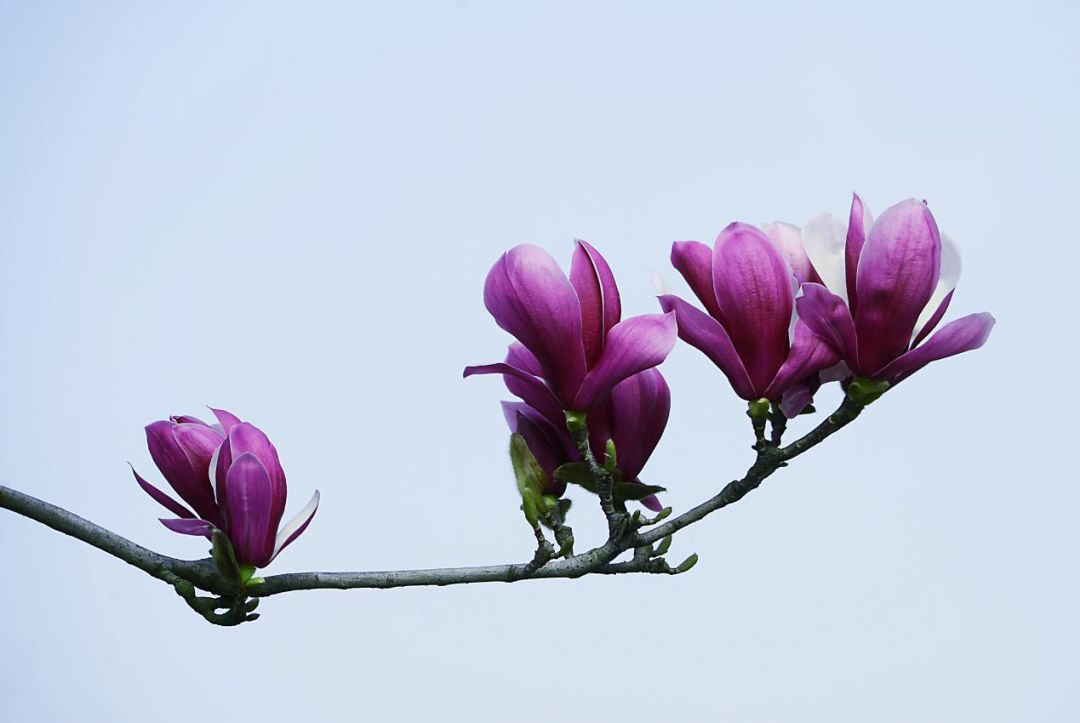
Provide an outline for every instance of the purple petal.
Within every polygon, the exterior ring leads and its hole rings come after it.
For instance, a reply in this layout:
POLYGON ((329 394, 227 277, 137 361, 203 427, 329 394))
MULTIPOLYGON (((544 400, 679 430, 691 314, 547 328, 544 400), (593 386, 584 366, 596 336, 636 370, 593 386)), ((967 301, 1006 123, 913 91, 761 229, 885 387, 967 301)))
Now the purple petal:
MULTIPOLYGON (((207 481, 207 487, 212 493, 213 488, 210 482, 210 464, 214 453, 224 440, 224 435, 216 429, 206 425, 187 423, 175 425, 172 432, 177 443, 185 453, 192 468, 199 479, 207 481)), ((224 525, 219 506, 215 502, 204 509, 196 509, 200 516, 219 526, 224 525)))
POLYGON ((276 539, 275 548, 271 558, 271 562, 282 551, 305 531, 316 513, 320 502, 320 492, 316 490, 307 505, 278 532, 276 539))
POLYGON ((896 384, 931 362, 964 352, 980 348, 987 341, 995 321, 992 315, 984 312, 966 316, 949 323, 934 334, 927 342, 904 354, 883 368, 875 377, 896 384))
POLYGON ((466 378, 475 375, 502 374, 507 387, 511 392, 554 421, 563 418, 562 405, 542 380, 515 366, 505 363, 492 364, 466 367, 462 375, 466 378))
POLYGON ((715 319, 723 324, 724 318, 720 311, 713 288, 713 250, 706 245, 696 241, 681 241, 673 244, 670 256, 671 263, 678 270, 706 310, 715 319))
POLYGON ((764 226, 763 231, 776 246, 786 260, 799 283, 810 282, 820 283, 821 279, 811 262, 803 242, 801 228, 786 223, 778 222, 764 226))
POLYGON ((852 377, 852 371, 844 361, 841 361, 836 364, 821 371, 818 376, 821 385, 833 382, 840 382, 852 377))
MULTIPOLYGON (((953 297, 953 291, 950 291, 941 301, 937 306, 933 314, 928 318, 924 324, 917 325, 916 329, 920 329, 912 341, 911 346, 913 348, 919 345, 938 325, 946 313, 953 297)), ((930 303, 933 304, 933 298, 930 303)))
POLYGON ((732 223, 717 238, 713 261, 714 290, 719 308, 725 320, 724 327, 740 357, 755 388, 764 389, 774 377, 787 356, 789 344, 788 333, 794 309, 793 275, 787 263, 767 236, 755 227, 740 223, 732 223))
POLYGON ((158 520, 165 526, 172 531, 182 534, 196 536, 211 537, 212 533, 215 528, 210 522, 199 519, 165 519, 158 520))
POLYGON ((662 436, 669 416, 671 399, 669 387, 658 369, 650 369, 634 375, 615 386, 612 391, 612 438, 615 444, 618 467, 626 479, 635 479, 643 468, 662 436))
POLYGON ((938 281, 941 251, 940 236, 932 214, 922 202, 912 199, 898 204, 886 210, 873 226, 861 253, 857 273, 858 305, 854 316, 859 344, 859 359, 861 367, 868 372, 875 372, 908 350, 916 322, 929 300, 938 281))
POLYGON ((514 342, 509 345, 505 362, 534 376, 542 377, 543 373, 541 366, 535 355, 519 342, 514 342))
POLYGON ((211 411, 215 416, 222 428, 223 432, 227 435, 233 426, 241 423, 241 420, 237 417, 229 412, 220 409, 210 408, 211 411))
POLYGON ((560 497, 565 490, 565 484, 554 480, 554 471, 560 466, 568 462, 580 460, 580 456, 575 452, 571 455, 572 442, 567 434, 561 434, 539 413, 523 403, 502 402, 502 406, 505 418, 512 432, 521 435, 540 466, 548 476, 549 489, 544 491, 560 497))
POLYGON ((570 279, 579 299, 581 310, 583 340, 587 366, 593 366, 602 354, 606 334, 621 318, 621 301, 614 277, 606 261, 599 252, 585 241, 577 240, 571 264, 570 279))
POLYGON ((544 376, 563 403, 571 400, 583 380, 586 370, 585 353, 582 338, 582 313, 574 287, 551 257, 544 251, 534 246, 522 245, 512 249, 501 257, 488 274, 484 291, 484 303, 500 327, 512 334, 534 354, 544 370, 544 376))
POLYGON ((175 423, 180 424, 196 424, 209 427, 207 423, 197 417, 189 415, 171 415, 169 419, 175 423))
POLYGON ((865 242, 866 235, 873 223, 869 212, 856 192, 853 197, 850 213, 845 245, 845 268, 846 288, 849 307, 854 314, 857 303, 856 288, 856 277, 859 259, 865 242))
POLYGON ((736 394, 743 399, 751 400, 762 396, 755 389, 735 348, 720 322, 672 294, 658 297, 663 309, 668 312, 674 311, 677 318, 678 336, 686 342, 703 352, 727 377, 736 394))
POLYGON ((156 501, 174 514, 182 518, 193 518, 196 516, 182 505, 174 500, 156 487, 148 482, 132 468, 132 471, 140 487, 150 496, 156 501))
POLYGON ((267 471, 271 483, 272 507, 270 525, 276 529, 283 515, 287 497, 287 487, 285 475, 279 460, 277 451, 264 432, 250 423, 244 422, 232 427, 229 434, 230 450, 234 460, 245 454, 250 454, 256 457, 267 471))
POLYGON ((809 283, 802 286, 802 293, 796 301, 799 320, 807 325, 814 332, 829 342, 833 347, 853 369, 859 369, 858 349, 855 325, 847 306, 842 298, 818 284, 809 283))
POLYGON ((268 564, 274 551, 276 526, 271 524, 271 519, 274 497, 270 475, 260 460, 250 452, 236 456, 228 472, 228 512, 229 534, 238 562, 264 568, 268 564))
POLYGON ((841 358, 837 350, 828 342, 816 333, 804 322, 798 321, 795 326, 793 339, 789 355, 768 388, 762 395, 777 402, 789 387, 806 381, 808 377, 836 363, 841 358))
POLYGON ((921 312, 915 327, 916 334, 911 344, 912 348, 916 346, 931 333, 944 316, 952 299, 953 292, 959 280, 962 266, 961 259, 958 248, 948 237, 942 236, 941 267, 938 282, 930 300, 921 312))
POLYGON ((656 495, 649 495, 638 501, 648 509, 657 513, 663 509, 663 505, 656 495))
POLYGON ((658 314, 634 317, 621 322, 610 330, 603 354, 597 364, 586 376, 573 403, 573 409, 586 410, 607 397, 615 385, 634 374, 662 363, 674 346, 677 336, 677 326, 674 314, 658 314))
POLYGON ((173 489, 199 516, 214 520, 219 514, 211 487, 207 467, 193 466, 191 459, 173 432, 181 426, 213 433, 209 428, 192 425, 178 425, 170 421, 157 421, 146 427, 148 449, 157 467, 173 489))
POLYGON ((798 384, 788 388, 784 391, 780 401, 780 408, 785 417, 790 419, 799 415, 813 400, 813 395, 808 384, 798 384))

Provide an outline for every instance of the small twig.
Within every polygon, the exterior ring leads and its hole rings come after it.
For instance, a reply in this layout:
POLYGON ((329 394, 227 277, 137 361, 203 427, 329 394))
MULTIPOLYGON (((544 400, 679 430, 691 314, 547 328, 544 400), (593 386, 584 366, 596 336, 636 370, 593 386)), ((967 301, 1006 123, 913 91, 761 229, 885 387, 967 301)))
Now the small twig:
POLYGON ((609 534, 608 541, 617 541, 623 537, 627 529, 628 516, 624 509, 619 509, 614 498, 615 479, 612 473, 598 463, 592 451, 585 414, 567 413, 568 428, 580 454, 588 467, 594 481, 601 508, 608 522, 609 534))
POLYGON ((770 444, 775 447, 780 446, 783 435, 786 430, 788 419, 781 409, 779 403, 773 402, 771 408, 768 418, 771 428, 770 444))

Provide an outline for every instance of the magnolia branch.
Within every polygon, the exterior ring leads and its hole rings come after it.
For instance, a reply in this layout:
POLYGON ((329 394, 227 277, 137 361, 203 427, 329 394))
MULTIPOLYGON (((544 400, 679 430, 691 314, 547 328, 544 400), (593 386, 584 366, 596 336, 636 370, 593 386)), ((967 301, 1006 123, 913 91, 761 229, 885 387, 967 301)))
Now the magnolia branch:
POLYGON ((0 484, 0 506, 91 545, 171 585, 190 607, 215 625, 234 625, 255 619, 258 599, 291 591, 325 589, 380 589, 420 586, 439 586, 491 582, 513 582, 529 579, 575 578, 593 574, 649 573, 678 574, 696 563, 696 554, 674 569, 664 560, 674 533, 743 498, 787 462, 825 440, 857 417, 865 405, 847 396, 839 408, 805 436, 786 446, 779 446, 784 422, 775 421, 770 443, 756 445, 756 460, 743 477, 726 485, 717 495, 686 512, 661 523, 663 516, 650 520, 620 512, 611 504, 610 475, 589 453, 585 456, 597 478, 602 508, 609 521, 609 536, 603 545, 563 559, 554 559, 557 553, 541 536, 536 558, 526 563, 483 566, 368 572, 307 572, 272 575, 239 588, 222 577, 212 559, 185 561, 154 552, 62 508, 0 484), (632 559, 616 563, 615 558, 633 549, 632 559), (217 597, 199 597, 198 589, 217 597))

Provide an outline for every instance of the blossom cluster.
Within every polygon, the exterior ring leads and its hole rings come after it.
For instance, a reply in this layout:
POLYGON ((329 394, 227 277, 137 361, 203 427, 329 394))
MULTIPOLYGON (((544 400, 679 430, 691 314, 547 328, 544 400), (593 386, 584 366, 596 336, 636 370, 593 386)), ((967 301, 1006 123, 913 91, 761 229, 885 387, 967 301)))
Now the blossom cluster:
MULTIPOLYGON (((867 403, 931 362, 983 346, 995 321, 989 313, 970 314, 938 328, 950 305, 960 273, 960 257, 953 242, 942 235, 925 201, 904 200, 874 218, 855 194, 847 222, 823 213, 801 228, 778 222, 760 227, 735 221, 722 230, 712 247, 696 241, 675 241, 669 258, 701 306, 669 293, 658 297, 661 312, 623 319, 620 291, 608 262, 594 246, 576 240, 568 276, 546 251, 531 245, 516 246, 500 256, 486 277, 482 300, 498 326, 515 338, 502 362, 466 367, 464 376, 498 374, 516 400, 502 402, 517 473, 521 448, 529 454, 523 495, 545 500, 546 509, 565 515, 567 482, 589 485, 589 477, 567 472, 588 463, 603 468, 613 481, 611 503, 623 509, 630 500, 660 512, 659 486, 647 484, 641 476, 667 425, 672 393, 658 368, 680 339, 699 350, 723 372, 736 395, 747 401, 762 430, 764 412, 782 420, 811 411, 813 398, 823 384, 840 383, 851 397, 854 389, 875 390, 860 401, 867 403)), ((183 415, 152 423, 146 429, 150 454, 163 476, 186 507, 135 473, 139 486, 175 516, 161 520, 171 531, 210 538, 246 582, 255 568, 265 567, 309 526, 319 504, 318 492, 292 521, 279 529, 288 490, 276 449, 261 430, 225 411, 212 409, 216 424, 183 415)), ((522 507, 536 528, 536 498, 522 507)))
MULTIPOLYGON (((801 228, 779 222, 760 227, 735 221, 722 230, 712 247, 696 241, 674 242, 670 259, 702 307, 669 293, 658 297, 663 313, 621 320, 620 295, 608 263, 592 245, 577 240, 568 278, 546 252, 530 245, 517 246, 504 254, 487 275, 484 303, 498 325, 516 338, 503 362, 466 368, 464 375, 502 373, 508 390, 521 401, 503 403, 510 429, 523 436, 546 475, 545 493, 558 497, 565 491, 555 472, 560 466, 582 460, 567 430, 565 412, 585 413, 592 454, 603 463, 608 450, 616 450, 620 477, 635 483, 664 431, 670 407, 670 391, 657 368, 679 338, 704 353, 725 375, 737 396, 790 418, 808 410, 820 385, 861 379, 880 391, 896 385, 931 362, 982 346, 995 321, 987 312, 964 316, 935 331, 947 311, 959 277, 960 258, 954 244, 941 234, 927 203, 911 199, 890 207, 875 221, 858 195, 854 195, 848 222, 823 213, 801 228)), ((653 495, 641 499, 652 510, 661 506, 653 495)))

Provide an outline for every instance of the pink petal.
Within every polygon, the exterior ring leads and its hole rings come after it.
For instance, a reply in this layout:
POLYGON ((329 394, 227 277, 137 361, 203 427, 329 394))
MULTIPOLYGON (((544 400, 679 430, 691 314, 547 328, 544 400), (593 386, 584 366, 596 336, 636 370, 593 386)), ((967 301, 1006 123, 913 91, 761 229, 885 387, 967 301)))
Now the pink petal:
POLYGON ((845 269, 847 297, 850 307, 854 313, 857 302, 857 288, 856 277, 859 259, 865 242, 866 235, 873 223, 871 215, 856 192, 853 196, 846 236, 845 251, 845 269))
POLYGON ((764 226, 763 231, 777 247, 791 268, 799 284, 806 282, 822 282, 811 262, 803 242, 802 232, 799 227, 785 223, 778 222, 764 226))
POLYGON ((949 323, 934 334, 927 342, 904 354, 882 369, 874 377, 896 384, 931 362, 964 352, 980 348, 987 340, 996 320, 991 314, 983 312, 966 316, 949 323))
POLYGON ((186 518, 182 519, 169 519, 165 518, 159 520, 162 524, 172 531, 182 534, 196 536, 211 537, 213 531, 216 527, 206 520, 186 518))
POLYGON ((912 199, 898 204, 886 210, 874 224, 861 253, 857 273, 858 305, 854 316, 859 343, 859 361, 864 370, 874 372, 907 351, 917 319, 929 300, 937 283, 940 266, 941 245, 940 236, 932 214, 922 202, 912 199))
POLYGON ((232 427, 229 434, 230 451, 234 460, 245 454, 252 454, 257 458, 268 473, 271 484, 272 503, 270 524, 275 530, 282 517, 287 499, 287 487, 286 478, 279 460, 278 452, 264 432, 252 424, 245 422, 232 427))
POLYGON ((852 369, 858 369, 859 365, 857 340, 854 321, 843 299, 819 284, 808 283, 801 286, 802 293, 796 301, 796 305, 799 319, 818 335, 828 341, 852 369))
POLYGON ((669 418, 671 399, 670 390, 661 373, 655 368, 634 375, 615 386, 612 392, 612 428, 611 437, 615 443, 618 467, 626 479, 634 479, 639 475, 661 438, 669 418))
POLYGON ((132 471, 140 487, 150 496, 156 501, 177 516, 183 518, 195 518, 194 514, 156 487, 148 482, 132 468, 132 471))
POLYGON ((756 389, 767 387, 787 357, 789 342, 788 332, 794 310, 793 275, 787 263, 776 247, 762 231, 746 224, 732 223, 717 238, 713 261, 713 280, 717 303, 724 320, 724 326, 756 389))
POLYGON ((753 385, 739 356, 730 338, 720 322, 672 294, 658 297, 663 309, 668 312, 675 312, 677 320, 679 337, 705 354, 727 377, 736 394, 743 399, 752 400, 761 396, 753 385))
POLYGON ((488 274, 484 291, 484 303, 500 327, 512 334, 534 354, 544 370, 544 376, 560 399, 565 403, 572 399, 583 379, 587 368, 582 337, 582 312, 574 287, 551 257, 544 250, 523 244, 512 249, 499 259, 488 274))
POLYGON ((475 375, 502 374, 507 387, 511 392, 554 421, 558 419, 560 424, 564 424, 561 402, 555 398, 553 394, 543 381, 529 373, 512 365, 504 363, 492 364, 466 367, 462 376, 467 377, 475 375))
POLYGON ((571 408, 583 411, 590 409, 593 405, 606 399, 615 385, 632 375, 661 364, 673 348, 677 337, 677 327, 674 314, 636 316, 618 323, 610 330, 603 354, 594 368, 586 375, 571 408))
POLYGON ((712 272, 713 250, 706 245, 696 241, 680 241, 673 244, 670 256, 671 263, 678 270, 706 310, 713 318, 723 323, 723 317, 718 307, 713 289, 713 276, 712 272))
POLYGON ((274 552, 276 525, 270 524, 274 498, 269 473, 256 456, 247 452, 236 457, 228 472, 228 533, 238 560, 241 564, 250 564, 256 567, 266 567, 274 552))
POLYGON ((783 393, 792 386, 804 382, 812 375, 836 363, 840 359, 840 355, 832 345, 816 333, 804 322, 798 321, 795 326, 793 340, 788 357, 763 396, 774 401, 780 400, 783 393))
POLYGON ((571 264, 570 281, 576 291, 581 308, 583 340, 587 365, 591 367, 599 358, 603 350, 605 336, 610 328, 619 322, 621 314, 621 301, 614 277, 606 261, 595 248, 584 241, 577 240, 571 264))
POLYGON ((223 432, 227 435, 233 426, 241 423, 241 420, 230 412, 220 409, 210 408, 210 410, 215 416, 222 428, 223 432))

